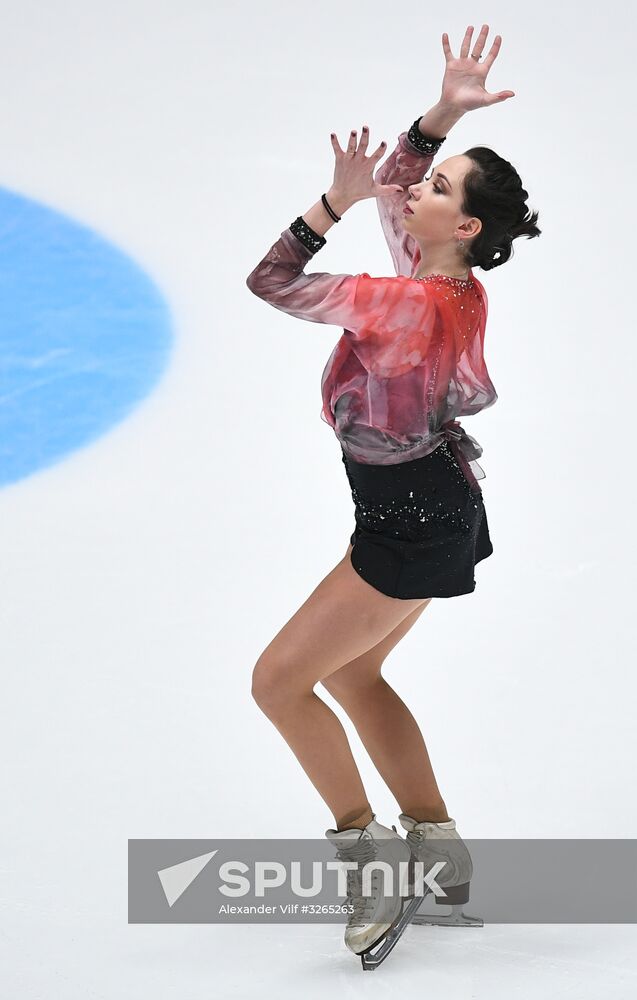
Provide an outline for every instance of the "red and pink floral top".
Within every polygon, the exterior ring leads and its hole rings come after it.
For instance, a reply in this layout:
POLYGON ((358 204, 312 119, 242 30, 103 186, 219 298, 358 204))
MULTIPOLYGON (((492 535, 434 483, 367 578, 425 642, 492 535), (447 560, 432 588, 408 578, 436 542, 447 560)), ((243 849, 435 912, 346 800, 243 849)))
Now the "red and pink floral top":
POLYGON ((477 480, 486 475, 476 461, 483 449, 456 421, 459 416, 475 414, 496 402, 497 395, 486 368, 483 351, 488 305, 486 291, 470 269, 467 280, 440 275, 412 278, 421 261, 419 244, 402 226, 402 212, 410 196, 406 186, 421 182, 434 156, 418 152, 403 131, 395 149, 374 176, 380 184, 401 184, 404 192, 376 199, 381 224, 396 271, 396 277, 372 277, 368 274, 304 273, 304 267, 315 254, 287 228, 245 281, 252 292, 276 308, 303 320, 342 327, 344 332, 329 357, 321 378, 322 400, 321 418, 333 428, 345 454, 363 464, 391 465, 422 457, 435 449, 444 439, 457 441, 477 480))

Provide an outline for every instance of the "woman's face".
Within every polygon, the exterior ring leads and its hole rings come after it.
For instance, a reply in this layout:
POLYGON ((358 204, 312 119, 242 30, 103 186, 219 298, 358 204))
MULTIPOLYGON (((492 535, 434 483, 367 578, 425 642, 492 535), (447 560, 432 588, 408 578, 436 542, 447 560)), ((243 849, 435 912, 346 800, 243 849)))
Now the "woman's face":
POLYGON ((431 169, 427 178, 423 182, 408 186, 409 198, 407 204, 414 214, 405 211, 403 215, 403 224, 406 231, 430 246, 440 243, 447 243, 451 240, 475 236, 481 227, 480 219, 463 214, 460 209, 462 198, 461 187, 462 179, 472 165, 470 158, 460 154, 449 158, 431 169))

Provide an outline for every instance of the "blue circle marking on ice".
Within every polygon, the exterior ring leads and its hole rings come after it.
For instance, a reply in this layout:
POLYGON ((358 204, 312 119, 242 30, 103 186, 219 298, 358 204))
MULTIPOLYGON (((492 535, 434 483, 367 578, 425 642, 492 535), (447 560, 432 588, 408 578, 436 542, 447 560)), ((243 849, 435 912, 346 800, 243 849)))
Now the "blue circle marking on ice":
POLYGON ((0 484, 6 485, 56 463, 75 450, 89 444, 127 417, 156 384, 167 366, 173 342, 171 311, 157 286, 132 258, 88 227, 51 208, 19 194, 0 188, 0 484))

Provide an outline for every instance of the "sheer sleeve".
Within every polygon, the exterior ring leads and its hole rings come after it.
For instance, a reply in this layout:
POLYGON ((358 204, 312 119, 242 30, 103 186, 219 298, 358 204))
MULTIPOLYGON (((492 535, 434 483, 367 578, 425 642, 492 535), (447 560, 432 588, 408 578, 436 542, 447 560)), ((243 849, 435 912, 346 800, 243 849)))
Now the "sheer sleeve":
POLYGON ((410 196, 406 186, 421 183, 434 158, 432 154, 419 153, 409 140, 407 130, 399 135, 397 146, 377 171, 374 178, 380 184, 400 184, 405 190, 401 193, 383 196, 376 199, 381 225, 394 265, 397 275, 411 276, 414 265, 420 260, 420 249, 414 238, 405 231, 402 220, 404 207, 410 196))
POLYGON ((497 401, 498 396, 487 367, 484 354, 485 331, 488 312, 488 297, 485 288, 474 276, 474 282, 478 288, 481 299, 480 320, 477 328, 472 336, 468 336, 456 364, 456 377, 463 388, 463 401, 460 413, 464 416, 473 415, 493 405, 497 401))
POLYGON ((306 274, 303 269, 313 254, 288 228, 247 278, 246 284, 253 293, 279 310, 306 321, 342 327, 356 355, 367 370, 378 375, 392 376, 406 372, 420 364, 427 353, 435 326, 437 312, 434 299, 425 284, 405 277, 372 277, 364 272, 357 275, 320 272, 306 274))

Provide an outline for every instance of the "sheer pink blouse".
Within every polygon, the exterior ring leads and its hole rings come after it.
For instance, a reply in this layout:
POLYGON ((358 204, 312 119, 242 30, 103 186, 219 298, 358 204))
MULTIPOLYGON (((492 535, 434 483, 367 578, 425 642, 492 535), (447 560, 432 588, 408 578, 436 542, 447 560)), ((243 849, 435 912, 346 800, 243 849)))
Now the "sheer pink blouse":
POLYGON ((250 291, 276 308, 303 320, 342 327, 344 331, 329 357, 321 378, 322 403, 321 418, 332 427, 345 453, 355 461, 367 464, 391 465, 428 455, 445 439, 455 441, 478 480, 486 476, 476 460, 483 449, 458 423, 457 417, 475 414, 496 402, 497 395, 486 368, 483 352, 488 303, 485 289, 470 269, 467 281, 437 274, 413 279, 421 260, 419 244, 402 226, 403 207, 410 197, 406 186, 421 182, 434 157, 417 151, 403 131, 396 147, 374 176, 380 184, 401 184, 404 192, 376 199, 381 224, 396 271, 396 277, 372 277, 368 274, 305 273, 304 268, 314 253, 287 228, 245 281, 250 291))

